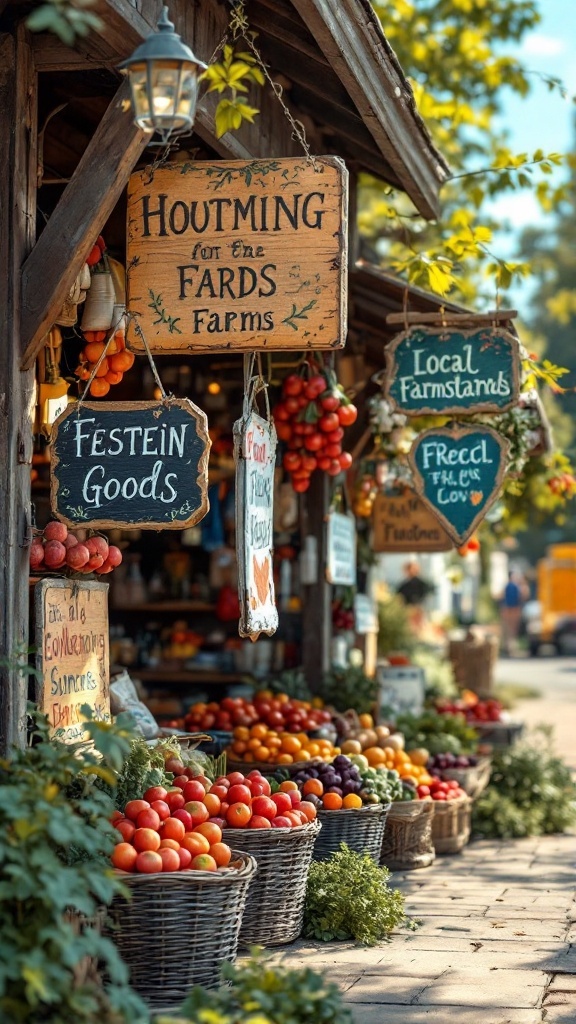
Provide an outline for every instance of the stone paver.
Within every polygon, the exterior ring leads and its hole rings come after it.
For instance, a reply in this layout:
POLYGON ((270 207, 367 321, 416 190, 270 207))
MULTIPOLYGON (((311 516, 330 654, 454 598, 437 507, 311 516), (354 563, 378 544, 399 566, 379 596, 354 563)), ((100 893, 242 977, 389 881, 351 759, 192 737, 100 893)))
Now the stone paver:
POLYGON ((576 1024, 576 836, 555 836, 514 842, 483 842, 469 846, 461 856, 439 858, 431 868, 392 876, 391 883, 404 893, 408 917, 418 925, 415 931, 401 929, 389 942, 369 949, 350 943, 318 943, 302 940, 276 956, 289 966, 312 966, 340 985, 356 1024, 576 1024))

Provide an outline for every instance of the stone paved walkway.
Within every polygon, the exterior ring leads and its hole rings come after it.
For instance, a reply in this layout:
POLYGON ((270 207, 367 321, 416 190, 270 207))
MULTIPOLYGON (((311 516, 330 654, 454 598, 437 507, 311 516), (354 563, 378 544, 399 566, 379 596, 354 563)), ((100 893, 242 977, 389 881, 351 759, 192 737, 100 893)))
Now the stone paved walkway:
POLYGON ((310 966, 322 971, 342 987, 357 1024, 576 1024, 576 836, 555 836, 507 842, 484 841, 472 844, 459 856, 441 857, 428 869, 394 875, 392 881, 405 893, 408 915, 421 923, 416 932, 398 931, 389 942, 370 949, 349 943, 322 943, 298 942, 282 954, 282 961, 289 966, 310 966))

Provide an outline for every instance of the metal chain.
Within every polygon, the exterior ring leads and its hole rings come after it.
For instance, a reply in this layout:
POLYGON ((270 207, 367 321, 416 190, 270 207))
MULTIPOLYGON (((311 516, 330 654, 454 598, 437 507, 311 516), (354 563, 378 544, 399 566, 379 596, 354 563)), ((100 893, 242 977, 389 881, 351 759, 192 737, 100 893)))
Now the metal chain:
POLYGON ((133 314, 128 314, 129 319, 133 320, 135 330, 142 342, 144 346, 154 378, 162 396, 162 401, 166 401, 167 395, 162 383, 158 372, 149 346, 137 317, 133 314))

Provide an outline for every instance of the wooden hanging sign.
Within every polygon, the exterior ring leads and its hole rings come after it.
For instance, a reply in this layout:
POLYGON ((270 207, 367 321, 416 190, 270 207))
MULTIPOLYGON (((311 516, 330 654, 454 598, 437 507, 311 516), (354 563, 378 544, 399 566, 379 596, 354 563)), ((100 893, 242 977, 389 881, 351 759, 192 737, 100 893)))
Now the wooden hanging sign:
MULTIPOLYGON (((151 180, 147 170, 132 174, 128 188, 127 255, 127 309, 136 316, 153 353, 233 351, 329 349, 342 348, 346 339, 348 174, 344 163, 336 157, 317 157, 312 163, 302 159, 275 159, 255 161, 190 162, 156 169, 151 180)), ((133 351, 144 352, 142 340, 130 323, 127 341, 133 351)))
POLYGON ((415 489, 444 527, 456 546, 460 546, 470 537, 499 495, 505 472, 509 442, 493 429, 487 426, 454 424, 451 428, 431 429, 420 434, 413 443, 408 459, 413 473, 415 489))
POLYGON ((234 424, 235 452, 237 466, 236 487, 236 531, 238 555, 240 619, 239 634, 255 641, 262 632, 270 636, 278 628, 278 612, 276 607, 272 557, 273 549, 273 506, 274 472, 277 440, 274 424, 252 410, 234 424))
POLYGON ((519 392, 519 352, 517 339, 505 329, 495 325, 467 330, 452 326, 440 326, 433 328, 415 326, 395 337, 386 350, 387 370, 385 392, 393 406, 408 416, 503 411, 517 403, 519 392))
POLYGON ((210 443, 205 413, 188 400, 169 399, 164 402, 90 403, 69 407, 54 424, 51 447, 51 506, 53 514, 70 527, 141 529, 184 529, 199 522, 208 512, 207 472, 210 443))
POLYGON ((373 505, 372 518, 372 551, 377 552, 393 552, 406 553, 447 551, 453 549, 453 543, 438 519, 429 507, 415 492, 408 488, 403 488, 394 492, 377 494, 373 505))
POLYGON ((95 719, 110 722, 108 597, 108 583, 44 578, 35 585, 35 621, 36 661, 39 674, 36 683, 36 701, 41 711, 47 714, 52 732, 65 742, 77 742, 87 738, 80 709, 84 705, 89 705, 95 719))

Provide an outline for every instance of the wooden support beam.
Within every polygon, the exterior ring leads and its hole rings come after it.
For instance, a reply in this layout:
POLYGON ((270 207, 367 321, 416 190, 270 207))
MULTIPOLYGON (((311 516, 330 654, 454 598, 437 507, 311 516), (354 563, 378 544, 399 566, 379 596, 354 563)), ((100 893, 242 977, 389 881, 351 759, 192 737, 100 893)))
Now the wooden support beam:
POLYGON ((438 215, 438 191, 448 175, 448 169, 428 138, 424 124, 418 117, 413 100, 395 57, 384 39, 375 15, 362 0, 340 0, 336 6, 332 0, 292 0, 293 5, 347 90, 364 122, 407 193, 423 216, 432 218, 438 215))
POLYGON ((464 311, 457 313, 452 311, 436 312, 421 312, 391 313, 386 316, 386 324, 391 325, 406 325, 427 324, 439 326, 451 324, 462 326, 465 322, 480 325, 512 320, 518 316, 518 311, 513 309, 497 310, 489 311, 484 314, 471 311, 464 311))
POLYGON ((0 235, 0 306, 2 313, 0 332, 0 450, 3 462, 3 484, 0 495, 0 756, 5 756, 12 743, 24 744, 26 732, 27 677, 17 664, 27 664, 29 607, 29 551, 31 516, 31 470, 33 441, 32 426, 35 392, 34 371, 22 372, 19 366, 20 268, 33 243, 35 235, 37 102, 36 78, 29 38, 23 26, 18 26, 15 34, 0 34, 0 235))
POLYGON ((22 273, 22 316, 21 320, 22 368, 32 366, 46 334, 54 322, 78 274, 94 240, 98 235, 125 187, 131 172, 150 139, 148 135, 135 127, 129 99, 129 85, 125 80, 110 104, 42 234, 24 265, 22 273))
POLYGON ((330 495, 330 480, 326 473, 314 473, 312 477, 309 491, 304 496, 304 506, 302 542, 307 534, 316 537, 318 548, 318 578, 316 583, 303 587, 302 644, 304 674, 312 692, 317 692, 321 675, 330 668, 331 656, 332 622, 332 588, 326 579, 327 549, 327 534, 326 517, 329 511, 330 495))

